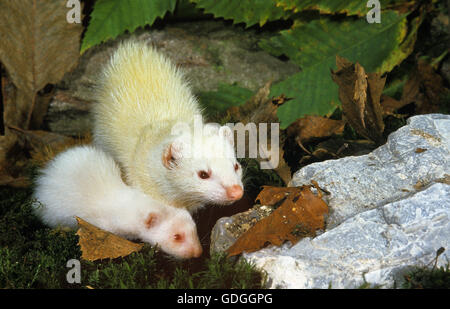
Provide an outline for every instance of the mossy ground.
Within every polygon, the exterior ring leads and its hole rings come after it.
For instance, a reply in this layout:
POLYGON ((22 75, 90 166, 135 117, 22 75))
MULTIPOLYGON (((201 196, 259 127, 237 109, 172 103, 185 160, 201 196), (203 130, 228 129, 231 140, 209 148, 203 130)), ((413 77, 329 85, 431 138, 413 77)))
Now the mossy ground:
POLYGON ((404 283, 402 284, 402 288, 413 289, 450 289, 450 264, 445 265, 447 266, 428 268, 430 267, 418 267, 412 270, 409 274, 404 276, 404 283))
POLYGON ((71 269, 65 266, 70 259, 80 259, 81 254, 78 244, 78 236, 74 232, 68 232, 53 230, 41 224, 32 212, 31 203, 32 188, 26 189, 16 189, 0 187, 0 288, 145 288, 262 288, 263 274, 248 263, 227 258, 221 255, 186 261, 176 260, 149 246, 145 246, 142 251, 123 258, 93 262, 81 261, 81 284, 69 284, 66 279, 67 272, 71 269))

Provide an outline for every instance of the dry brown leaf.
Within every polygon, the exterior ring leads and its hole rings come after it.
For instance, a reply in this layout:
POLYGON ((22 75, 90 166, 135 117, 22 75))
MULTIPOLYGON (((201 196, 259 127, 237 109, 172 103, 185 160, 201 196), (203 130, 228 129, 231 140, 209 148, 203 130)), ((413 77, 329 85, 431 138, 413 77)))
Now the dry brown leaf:
POLYGON ((8 134, 10 135, 0 136, 0 185, 10 186, 15 187, 27 187, 30 183, 26 175, 24 168, 26 165, 27 159, 24 153, 18 143, 18 137, 12 134, 8 134))
POLYGON ((344 58, 336 56, 337 71, 332 71, 332 79, 339 87, 339 98, 342 104, 342 108, 346 121, 361 135, 379 143, 383 142, 383 136, 384 126, 382 109, 380 104, 381 96, 385 83, 386 79, 375 73, 366 73, 364 69, 359 63, 353 64, 344 58))
POLYGON ((0 136, 0 170, 1 178, 0 183, 16 186, 22 186, 27 183, 26 179, 17 171, 17 167, 23 163, 23 151, 18 152, 19 139, 17 135, 12 133, 9 126, 18 128, 39 127, 42 122, 51 96, 51 92, 40 96, 35 95, 48 84, 57 83, 67 71, 71 70, 78 63, 80 38, 83 28, 81 24, 69 24, 66 19, 67 9, 65 1, 53 0, 18 0, 14 1, 0 1, 0 60, 8 76, 1 76, 1 86, 4 127, 4 136, 0 136))
POLYGON ((47 85, 59 82, 65 73, 75 67, 78 61, 80 38, 83 28, 81 24, 67 23, 66 16, 68 11, 65 1, 55 0, 17 0, 13 1, 0 1, 0 57, 0 61, 5 67, 12 81, 17 88, 17 92, 13 102, 4 106, 4 114, 5 124, 28 129, 36 100, 35 94, 47 85))
MULTIPOLYGON (((275 101, 269 97, 271 82, 267 82, 265 86, 258 90, 258 92, 244 104, 239 106, 234 106, 227 110, 225 122, 240 122, 245 125, 249 123, 254 123, 257 125, 261 123, 279 123, 279 120, 276 114, 279 106, 288 99, 282 96, 275 99, 275 101)), ((283 148, 284 144, 284 136, 280 131, 278 153, 277 155, 279 159, 278 166, 274 167, 273 169, 287 185, 292 177, 290 168, 285 161, 283 148)), ((259 148, 260 155, 258 159, 265 158, 272 158, 271 149, 267 149, 269 153, 265 153, 263 149, 259 148)), ((266 144, 271 145, 270 137, 269 136, 266 144)), ((270 130, 270 126, 268 126, 268 130, 270 130)), ((265 161, 268 159, 261 159, 265 161)))
POLYGON ((260 200, 262 204, 270 206, 280 203, 282 204, 274 210, 272 214, 259 221, 239 238, 227 251, 229 256, 237 255, 243 252, 254 252, 264 247, 269 243, 279 246, 288 239, 293 244, 297 243, 300 239, 310 236, 315 236, 316 231, 325 228, 324 215, 328 213, 328 207, 319 194, 317 197, 311 190, 311 186, 303 186, 301 187, 278 188, 272 187, 264 187, 263 191, 258 195, 257 200, 260 200))
POLYGON ((59 153, 73 146, 87 144, 91 143, 91 139, 90 135, 78 138, 73 138, 50 132, 38 130, 25 130, 11 126, 8 128, 9 134, 5 136, 0 136, 0 185, 23 188, 28 187, 31 183, 28 177, 29 173, 27 173, 25 167, 27 167, 30 160, 28 153, 31 153, 31 162, 37 166, 44 166, 47 162, 51 160, 59 153))
POLYGON ((5 170, 4 169, 0 171, 0 186, 7 186, 17 188, 24 188, 28 187, 32 184, 31 183, 28 177, 24 176, 23 176, 14 177, 5 170))
POLYGON ((296 194, 298 192, 298 188, 296 187, 279 187, 267 186, 263 186, 261 191, 258 195, 255 200, 255 202, 259 202, 262 205, 270 206, 274 206, 282 201, 292 194, 296 194))
POLYGON ((419 60, 416 67, 408 80, 405 84, 402 94, 402 104, 405 105, 413 103, 417 106, 417 114, 423 114, 437 112, 439 109, 439 103, 443 94, 448 90, 444 85, 442 77, 434 71, 433 67, 423 60, 419 60))
POLYGON ((102 230, 80 218, 76 217, 79 227, 77 234, 79 237, 79 243, 82 253, 82 258, 89 261, 95 261, 101 259, 112 259, 126 256, 134 252, 142 250, 143 244, 138 244, 130 241, 106 231, 102 230))
POLYGON ((20 138, 21 138, 25 141, 30 145, 32 149, 38 149, 43 147, 48 146, 52 147, 53 145, 64 144, 71 142, 73 138, 63 135, 47 131, 39 130, 24 130, 20 128, 12 126, 8 126, 9 129, 20 138))
POLYGON ((257 91, 257 93, 244 104, 238 106, 234 106, 228 109, 226 113, 227 114, 227 118, 233 121, 239 121, 245 124, 250 122, 254 123, 273 122, 278 122, 278 118, 276 114, 278 105, 273 103, 269 97, 271 82, 267 82, 262 88, 257 91))
POLYGON ((329 137, 335 134, 342 134, 343 130, 344 130, 345 122, 341 120, 333 120, 325 117, 317 116, 306 116, 299 119, 292 124, 288 127, 287 132, 288 136, 295 136, 295 139, 299 145, 309 141, 315 138, 320 138, 329 137))
POLYGON ((394 112, 401 108, 408 104, 409 103, 406 103, 402 100, 397 100, 391 97, 386 95, 382 95, 381 98, 381 104, 383 111, 383 115, 388 115, 399 116, 394 112))
POLYGON ((9 128, 11 132, 18 136, 23 148, 30 149, 31 153, 32 161, 40 167, 55 157, 59 153, 73 146, 90 144, 92 140, 91 136, 89 134, 85 136, 77 138, 74 138, 51 132, 40 130, 25 130, 11 126, 9 128))
POLYGON ((397 110, 409 104, 416 104, 416 113, 421 114, 437 112, 440 109, 438 104, 443 94, 448 90, 444 85, 442 77, 434 71, 433 67, 423 60, 419 60, 416 66, 403 88, 402 96, 401 100, 396 100, 386 95, 382 95, 381 100, 381 104, 385 115, 400 116, 393 113, 397 110))

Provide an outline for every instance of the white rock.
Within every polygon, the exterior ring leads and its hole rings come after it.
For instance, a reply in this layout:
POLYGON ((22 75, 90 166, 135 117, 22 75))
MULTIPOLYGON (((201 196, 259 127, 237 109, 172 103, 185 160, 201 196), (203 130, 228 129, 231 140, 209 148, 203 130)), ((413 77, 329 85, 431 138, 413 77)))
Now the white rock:
MULTIPOLYGON (((317 181, 320 187, 331 193, 326 196, 330 211, 325 232, 313 239, 305 238, 292 247, 288 244, 278 247, 273 246, 250 254, 242 254, 244 258, 254 263, 268 273, 268 288, 357 288, 366 282, 372 285, 387 288, 400 287, 405 273, 412 267, 432 265, 438 249, 443 247, 447 250, 437 259, 440 267, 450 262, 450 115, 431 114, 412 117, 408 120, 408 124, 389 136, 387 143, 367 155, 327 161, 309 165, 296 172, 290 185, 297 186, 317 181)), ((225 248, 231 245, 230 240, 223 238, 220 247, 225 248)), ((219 222, 214 229, 220 229, 219 222)))
POLYGON ((293 177, 290 186, 298 186, 311 183, 311 179, 317 181, 320 187, 331 193, 326 201, 331 209, 330 216, 327 221, 327 228, 333 228, 345 220, 357 214, 409 196, 418 190, 414 187, 419 183, 425 186, 433 183, 438 180, 450 175, 450 115, 431 114, 412 117, 408 119, 408 124, 390 135, 386 144, 378 148, 371 153, 363 156, 355 156, 311 164, 299 170, 293 177), (427 149, 423 152, 416 152, 417 148, 427 149))
POLYGON ((439 248, 443 247, 447 249, 438 260, 438 265, 445 265, 450 259, 450 185, 437 183, 423 191, 401 201, 393 202, 378 208, 361 213, 347 220, 333 229, 313 239, 305 238, 291 248, 289 244, 279 247, 270 247, 251 254, 244 254, 243 257, 266 271, 270 279, 268 284, 270 288, 357 288, 366 282, 374 286, 389 288, 401 285, 402 275, 410 265, 424 266, 432 262, 439 248))

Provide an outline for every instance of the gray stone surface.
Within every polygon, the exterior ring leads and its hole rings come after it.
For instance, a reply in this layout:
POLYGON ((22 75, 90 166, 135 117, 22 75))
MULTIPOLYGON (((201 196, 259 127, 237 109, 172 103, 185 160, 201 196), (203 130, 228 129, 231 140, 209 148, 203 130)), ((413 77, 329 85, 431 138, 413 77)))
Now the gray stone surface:
MULTIPOLYGON (((252 29, 245 30, 241 27, 228 24, 222 21, 209 20, 169 24, 162 29, 142 30, 130 35, 142 41, 149 41, 183 70, 192 86, 195 93, 216 90, 220 83, 236 83, 240 86, 255 91, 263 86, 270 80, 274 82, 281 80, 297 72, 298 68, 290 62, 284 62, 260 49, 257 44, 260 39, 270 37, 271 33, 259 33, 252 29)), ((81 58, 78 67, 72 72, 67 74, 58 87, 65 94, 51 103, 47 119, 47 124, 52 131, 65 134, 69 133, 76 134, 89 132, 91 123, 84 112, 92 101, 92 91, 96 84, 97 76, 119 42, 131 36, 123 35, 117 39, 95 47, 87 51, 81 58), (85 102, 86 107, 78 103, 85 102)))
POLYGON ((216 223, 211 232, 210 253, 226 251, 240 236, 252 227, 259 221, 268 216, 273 212, 274 208, 272 207, 257 204, 252 208, 244 212, 239 213, 230 217, 224 217, 219 219, 216 223))
MULTIPOLYGON (((317 181, 320 187, 331 194, 324 196, 330 208, 326 231, 313 239, 305 238, 291 248, 290 242, 278 247, 272 246, 250 254, 244 254, 243 258, 253 262, 269 274, 268 286, 272 288, 357 288, 366 282, 374 286, 389 288, 401 286, 403 275, 411 266, 428 266, 441 246, 447 250, 439 259, 438 265, 446 265, 450 259, 450 116, 434 114, 411 117, 406 125, 390 135, 386 144, 367 155, 351 157, 311 164, 296 172, 290 184, 294 186, 310 184, 311 180, 317 181)), ((240 213, 232 217, 220 219, 212 231, 213 238, 220 235, 220 239, 212 239, 212 250, 220 251, 229 247, 239 236, 226 228, 242 218, 240 213)))
POLYGON ((330 193, 325 199, 330 208, 330 215, 327 224, 328 229, 336 226, 348 218, 357 214, 409 196, 420 188, 450 176, 450 115, 430 114, 408 118, 408 124, 390 135, 386 144, 378 148, 371 153, 363 156, 351 157, 311 164, 301 169, 294 174, 289 186, 299 186, 305 184, 310 184, 311 180, 317 181, 319 186, 330 193))
POLYGON ((267 272, 270 279, 269 288, 357 288, 366 282, 375 287, 391 288, 401 286, 402 276, 411 266, 424 266, 431 263, 440 247, 447 249, 438 260, 438 265, 446 265, 450 259, 450 185, 437 183, 427 189, 401 201, 390 203, 377 209, 366 211, 347 220, 337 227, 313 239, 305 238, 291 248, 288 243, 279 248, 273 247, 249 254, 244 254, 244 258, 267 272))

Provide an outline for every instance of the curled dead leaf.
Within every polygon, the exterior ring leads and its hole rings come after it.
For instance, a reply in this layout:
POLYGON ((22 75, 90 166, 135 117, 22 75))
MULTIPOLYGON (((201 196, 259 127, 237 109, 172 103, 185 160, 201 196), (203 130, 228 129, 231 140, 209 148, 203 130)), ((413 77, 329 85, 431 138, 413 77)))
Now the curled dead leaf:
POLYGON ((309 115, 299 119, 292 124, 288 127, 287 132, 288 136, 295 136, 295 139, 299 145, 301 145, 315 138, 322 138, 329 137, 335 134, 342 134, 343 130, 344 130, 345 122, 341 120, 335 120, 324 117, 318 116, 309 116, 309 115))
POLYGON ((328 213, 328 207, 322 199, 311 191, 311 186, 303 186, 301 187, 278 188, 276 187, 264 187, 262 191, 257 198, 262 204, 270 206, 280 203, 282 204, 277 208, 268 216, 259 221, 242 235, 236 241, 227 251, 229 256, 237 255, 243 252, 253 252, 265 247, 268 243, 279 246, 287 240, 294 244, 304 237, 315 236, 316 231, 325 228, 324 215, 328 213))
POLYGON ((143 244, 135 243, 101 229, 87 222, 80 218, 76 217, 79 227, 77 234, 79 237, 79 243, 82 253, 82 258, 89 261, 94 261, 102 259, 112 259, 126 256, 134 252, 138 252, 143 248, 143 244))
MULTIPOLYGON (((279 106, 288 99, 282 96, 281 96, 275 100, 269 97, 271 82, 267 82, 257 93, 244 104, 239 106, 234 106, 227 110, 227 114, 225 118, 225 122, 238 122, 245 125, 250 123, 257 124, 272 124, 279 123, 279 121, 276 113, 279 106)), ((273 149, 262 147, 258 147, 259 156, 256 160, 269 163, 269 160, 275 156, 278 158, 276 166, 272 166, 273 169, 287 185, 292 177, 290 168, 284 159, 284 153, 283 149, 284 143, 284 135, 282 133, 277 135, 279 139, 277 147, 273 149)), ((271 134, 268 134, 266 145, 272 145, 271 134)), ((258 140, 258 136, 252 136, 252 140, 258 140)), ((272 130, 272 126, 268 126, 268 131, 272 130)), ((248 134, 252 133, 250 130, 245 133, 248 134)), ((246 153, 245 157, 249 157, 246 153)))
POLYGON ((65 1, 55 0, 17 0, 13 1, 0 1, 0 38, 2 42, 0 46, 0 60, 5 67, 12 81, 17 88, 17 93, 14 104, 9 104, 4 108, 5 124, 17 126, 28 129, 36 102, 35 94, 47 85, 59 82, 65 73, 75 67, 78 62, 79 54, 80 38, 83 28, 81 24, 69 23, 66 19, 67 9, 65 1))
POLYGON ((432 66, 423 60, 419 60, 415 68, 410 77, 405 84, 403 89, 401 103, 402 101, 403 106, 413 103, 416 105, 418 114, 433 113, 439 111, 439 103, 443 94, 449 91, 444 85, 442 77, 436 73, 432 66))
POLYGON ((336 56, 337 71, 332 71, 332 79, 339 87, 339 98, 342 104, 342 109, 346 120, 359 134, 367 138, 380 143, 384 141, 382 134, 384 130, 383 113, 380 103, 382 92, 384 88, 386 77, 382 77, 376 73, 366 73, 363 67, 358 63, 354 64, 344 58, 336 56))

